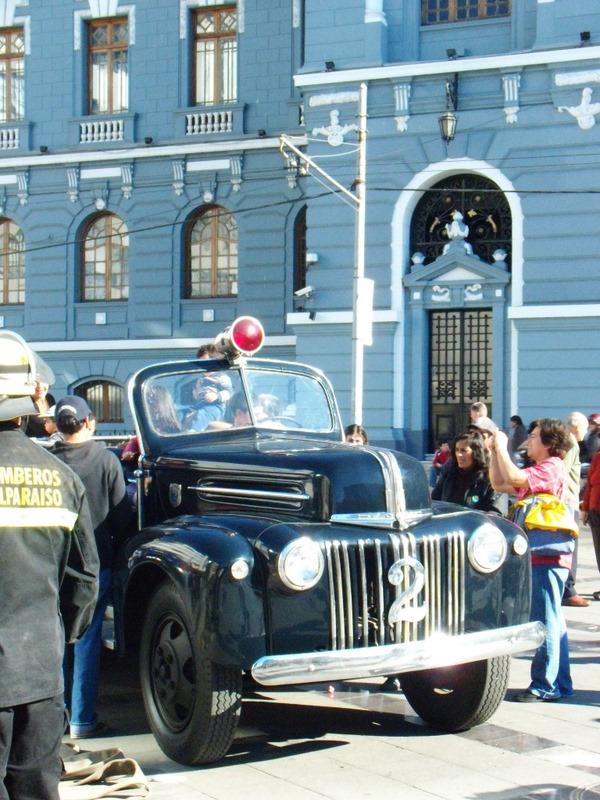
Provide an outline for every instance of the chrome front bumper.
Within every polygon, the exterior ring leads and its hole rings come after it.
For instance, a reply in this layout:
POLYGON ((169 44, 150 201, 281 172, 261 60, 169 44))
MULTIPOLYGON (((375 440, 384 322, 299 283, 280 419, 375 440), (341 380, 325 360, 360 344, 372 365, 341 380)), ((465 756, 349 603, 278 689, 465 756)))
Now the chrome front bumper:
POLYGON ((265 656, 256 661, 251 670, 253 678, 260 684, 268 686, 334 681, 393 675, 401 673, 442 667, 482 660, 503 655, 511 655, 536 649, 543 641, 545 634, 545 627, 537 621, 525 624, 456 636, 436 635, 422 641, 376 647, 307 653, 265 656))

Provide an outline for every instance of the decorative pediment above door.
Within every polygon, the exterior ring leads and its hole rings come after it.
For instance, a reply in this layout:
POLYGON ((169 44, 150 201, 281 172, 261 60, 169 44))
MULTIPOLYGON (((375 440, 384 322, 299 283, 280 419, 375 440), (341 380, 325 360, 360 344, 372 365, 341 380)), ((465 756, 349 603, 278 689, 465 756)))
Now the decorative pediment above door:
POLYGON ((461 240, 451 240, 445 248, 445 252, 430 264, 424 266, 422 254, 416 252, 412 258, 412 266, 410 271, 404 278, 403 282, 405 287, 410 290, 409 299, 411 303, 430 306, 446 304, 456 307, 466 306, 472 303, 489 304, 503 299, 505 286, 510 283, 510 275, 505 262, 506 254, 503 250, 494 251, 494 264, 486 263, 469 251, 468 243, 461 240))

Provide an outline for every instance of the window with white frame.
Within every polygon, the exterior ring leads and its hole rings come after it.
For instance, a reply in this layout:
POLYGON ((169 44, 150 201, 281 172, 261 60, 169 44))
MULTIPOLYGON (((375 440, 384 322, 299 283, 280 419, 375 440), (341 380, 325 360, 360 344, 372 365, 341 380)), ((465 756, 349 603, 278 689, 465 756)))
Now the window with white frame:
POLYGON ((421 0, 421 13, 423 25, 486 19, 509 16, 511 12, 511 0, 421 0))
POLYGON ((9 219, 1 219, 0 224, 0 304, 23 304, 25 300, 25 268, 24 237, 21 228, 9 219))
POLYGON ((93 19, 88 24, 88 114, 121 113, 129 110, 129 82, 128 59, 129 25, 127 18, 116 18, 112 19, 93 19))
POLYGON ((24 62, 25 50, 24 32, 22 28, 13 28, 9 29, 0 29, 0 123, 24 119, 24 74, 25 66, 24 62))
POLYGON ((94 218, 86 227, 82 239, 81 300, 86 301, 105 301, 126 300, 128 296, 128 250, 129 240, 127 226, 119 217, 113 214, 104 214, 94 218))
POLYGON ((233 215, 223 207, 214 206, 206 209, 190 221, 187 229, 186 278, 186 297, 191 298, 213 297, 237 295, 238 265, 238 229, 233 215))
POLYGON ((237 102, 237 26, 238 18, 236 5, 227 4, 200 8, 194 11, 193 18, 194 37, 193 42, 193 102, 197 105, 211 105, 237 102))

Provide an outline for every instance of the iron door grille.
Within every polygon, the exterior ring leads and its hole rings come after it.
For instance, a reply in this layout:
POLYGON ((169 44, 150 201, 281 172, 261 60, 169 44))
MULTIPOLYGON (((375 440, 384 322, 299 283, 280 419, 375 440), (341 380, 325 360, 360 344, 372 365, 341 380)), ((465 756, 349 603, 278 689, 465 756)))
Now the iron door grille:
POLYGON ((410 533, 390 534, 387 541, 376 539, 361 539, 356 542, 332 541, 325 544, 329 591, 330 617, 330 649, 335 650, 348 649, 423 640, 439 632, 457 635, 464 632, 465 612, 464 576, 465 570, 465 538, 463 532, 455 531, 444 536, 430 535, 418 540, 410 533), (426 607, 423 619, 417 622, 406 621, 390 624, 388 618, 390 608, 403 592, 409 590, 416 573, 409 564, 415 558, 424 568, 424 586, 416 595, 405 600, 404 608, 426 607), (404 582, 399 586, 393 586, 388 579, 389 568, 399 560, 403 560, 404 582))
POLYGON ((491 403, 491 329, 492 321, 490 308, 465 311, 431 312, 431 399, 433 403, 470 404, 479 400, 487 403, 491 403))
POLYGON ((430 313, 430 426, 434 444, 441 440, 449 440, 463 430, 468 421, 469 406, 476 401, 485 402, 491 415, 492 373, 492 313, 490 309, 462 310, 434 311, 430 313))

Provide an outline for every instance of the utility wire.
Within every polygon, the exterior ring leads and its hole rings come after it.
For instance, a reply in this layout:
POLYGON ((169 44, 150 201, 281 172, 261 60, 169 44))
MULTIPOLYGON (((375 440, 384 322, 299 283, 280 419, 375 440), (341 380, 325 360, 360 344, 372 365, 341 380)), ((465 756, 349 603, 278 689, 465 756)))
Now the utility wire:
MULTIPOLYGON (((220 212, 216 209, 211 216, 216 217, 241 214, 280 206, 297 204, 320 198, 326 195, 338 194, 338 190, 330 189, 325 192, 310 196, 306 196, 293 199, 287 199, 239 209, 233 212, 225 208, 220 212)), ((0 250, 0 255, 11 253, 25 254, 45 250, 83 244, 87 237, 67 239, 55 242, 34 243, 23 248, 19 248, 0 250)), ((93 238, 95 241, 118 239, 136 233, 168 228, 174 229, 189 222, 189 217, 186 219, 129 228, 126 233, 111 233, 93 238)))
MULTIPOLYGON (((339 190, 326 187, 325 191, 311 195, 302 195, 298 197, 232 210, 223 207, 221 212, 213 210, 212 217, 232 216, 284 206, 293 206, 335 195, 347 203, 351 209, 356 210, 339 190)), ((551 195, 600 195, 600 189, 546 189, 522 188, 511 190, 505 190, 498 188, 478 188, 467 191, 475 191, 479 194, 502 195, 514 194, 519 196, 530 195, 546 196, 551 195)), ((73 246, 80 246, 85 242, 87 237, 79 237, 72 239, 63 239, 59 241, 39 241, 22 248, 6 249, 0 250, 0 256, 11 254, 23 254, 73 246)), ((189 217, 185 219, 129 227, 126 234, 120 233, 109 233, 95 238, 95 242, 121 238, 122 236, 163 229, 175 229, 190 222, 189 217)), ((368 194, 379 193, 395 193, 412 192, 416 194, 446 194, 457 189, 445 187, 411 188, 388 186, 372 186, 367 189, 368 194)), ((315 175, 310 174, 306 177, 313 178, 323 185, 326 185, 315 175)), ((146 214, 144 218, 146 222, 149 218, 146 214)), ((160 212, 160 216, 164 217, 164 212, 160 212)))

